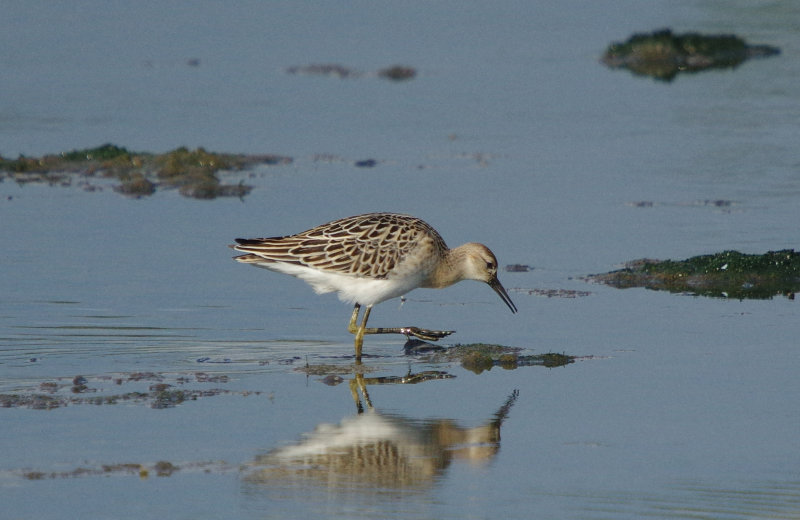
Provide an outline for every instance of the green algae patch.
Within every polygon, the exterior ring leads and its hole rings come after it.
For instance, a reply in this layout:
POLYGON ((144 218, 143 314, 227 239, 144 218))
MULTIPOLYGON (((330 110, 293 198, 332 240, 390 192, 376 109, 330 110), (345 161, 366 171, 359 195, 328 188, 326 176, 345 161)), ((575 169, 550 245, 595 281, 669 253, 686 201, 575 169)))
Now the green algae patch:
POLYGON ((66 161, 76 162, 97 160, 102 161, 108 161, 118 159, 129 160, 131 154, 127 149, 108 143, 98 147, 90 149, 74 150, 62 153, 61 157, 66 161))
POLYGON ((627 41, 609 44, 600 61, 611 68, 625 68, 637 75, 649 76, 661 81, 670 81, 676 77, 678 73, 697 72, 711 69, 734 68, 749 59, 773 56, 780 53, 780 49, 766 45, 750 45, 738 36, 725 34, 721 35, 705 35, 697 33, 674 34, 669 28, 648 33, 635 33, 627 41))
POLYGON ((292 158, 273 155, 251 155, 218 153, 199 148, 193 150, 183 147, 161 154, 130 151, 123 147, 108 143, 95 148, 82 149, 38 157, 0 158, 0 181, 7 178, 20 184, 33 183, 70 186, 76 178, 86 191, 100 191, 96 180, 107 179, 120 181, 113 188, 117 193, 136 198, 146 197, 162 189, 177 189, 182 196, 200 199, 213 199, 219 197, 243 197, 251 191, 252 187, 243 183, 223 183, 223 175, 240 172, 261 165, 279 165, 292 163, 292 158))
POLYGON ((744 299, 769 299, 777 295, 785 295, 791 298, 800 290, 800 254, 791 249, 757 254, 744 254, 737 251, 730 251, 693 257, 682 261, 643 259, 628 262, 623 269, 601 274, 589 275, 586 280, 605 284, 619 288, 643 287, 654 290, 666 290, 671 292, 714 297, 744 299))
POLYGON ((575 361, 575 356, 553 353, 526 355, 521 354, 524 349, 517 347, 511 347, 493 344, 477 343, 473 344, 457 344, 448 348, 434 351, 423 357, 423 361, 433 363, 458 362, 466 369, 478 374, 491 369, 496 366, 509 370, 525 366, 536 366, 555 367, 564 366, 575 361))
POLYGON ((96 174, 109 175, 126 172, 142 164, 144 158, 151 154, 143 154, 133 153, 124 148, 111 144, 105 144, 95 148, 75 150, 54 154, 49 154, 38 157, 32 157, 20 156, 16 159, 8 159, 0 156, 0 177, 7 176, 20 183, 40 181, 42 175, 48 175, 52 178, 61 178, 68 174, 79 174, 90 178, 96 174))

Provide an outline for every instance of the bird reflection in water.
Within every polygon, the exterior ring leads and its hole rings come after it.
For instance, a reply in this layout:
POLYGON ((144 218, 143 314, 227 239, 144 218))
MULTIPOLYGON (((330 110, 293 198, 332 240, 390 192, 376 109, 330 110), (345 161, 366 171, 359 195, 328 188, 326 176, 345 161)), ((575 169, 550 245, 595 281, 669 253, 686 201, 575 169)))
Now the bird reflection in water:
POLYGON ((356 386, 364 393, 367 410, 342 420, 339 424, 320 424, 300 442, 276 449, 255 459, 245 470, 245 481, 270 487, 310 489, 323 488, 331 491, 372 493, 377 489, 424 490, 440 477, 454 459, 480 464, 490 461, 499 450, 501 426, 518 396, 518 390, 514 391, 485 424, 467 429, 448 419, 414 419, 395 414, 381 413, 373 408, 366 391, 366 385, 371 379, 358 375, 350 384, 358 404, 356 386))

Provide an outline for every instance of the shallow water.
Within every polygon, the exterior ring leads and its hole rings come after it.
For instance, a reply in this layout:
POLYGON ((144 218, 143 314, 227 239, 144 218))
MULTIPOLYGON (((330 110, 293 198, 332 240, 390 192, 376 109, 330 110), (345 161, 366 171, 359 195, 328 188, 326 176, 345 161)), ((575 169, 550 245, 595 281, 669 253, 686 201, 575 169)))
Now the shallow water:
POLYGON ((34 3, 5 8, 0 32, 4 78, 0 100, 0 153, 7 158, 115 143, 130 149, 159 152, 183 145, 218 151, 289 154, 295 162, 232 175, 256 186, 245 199, 194 201, 167 190, 139 201, 124 198, 99 179, 100 191, 0 182, 0 395, 47 395, 60 405, 48 411, 22 406, 0 409, 0 502, 9 518, 62 518, 65 510, 85 518, 261 518, 327 516, 335 518, 762 518, 794 518, 800 515, 797 307, 795 300, 731 301, 589 285, 578 279, 638 257, 681 258, 729 249, 752 253, 795 247, 800 194, 795 127, 800 115, 798 8, 791 3, 709 2, 619 2, 476 5, 454 3, 384 6, 355 2, 311 9, 288 3, 143 7, 34 3), (350 310, 330 295, 319 297, 298 280, 236 264, 226 246, 233 238, 293 233, 337 217, 375 210, 401 211, 424 217, 453 245, 472 240, 487 243, 504 264, 531 264, 531 272, 499 275, 521 312, 513 316, 490 289, 467 282, 443 291, 418 291, 375 308, 370 323, 456 329, 443 344, 489 342, 581 356, 576 363, 557 369, 531 367, 474 374, 454 364, 428 364, 402 354, 403 337, 367 338, 366 379, 438 370, 456 377, 413 384, 366 384, 373 410, 359 417, 351 388, 352 338, 345 329, 350 310), (683 76, 668 84, 606 69, 596 61, 608 43, 664 26, 680 31, 733 32, 752 42, 781 46, 783 54, 728 70, 683 76), (420 70, 415 80, 395 84, 369 75, 350 79, 288 75, 284 68, 313 63, 340 63, 369 73, 400 62, 420 70), (343 383, 331 387, 301 371, 306 363, 340 366, 343 383), (478 437, 516 390, 519 394, 499 427, 499 439, 478 437), (279 459, 278 454, 312 447, 317 459, 279 459), (590 291, 574 298, 541 296, 535 290, 590 291), (354 160, 377 159, 375 168, 357 168, 354 160))

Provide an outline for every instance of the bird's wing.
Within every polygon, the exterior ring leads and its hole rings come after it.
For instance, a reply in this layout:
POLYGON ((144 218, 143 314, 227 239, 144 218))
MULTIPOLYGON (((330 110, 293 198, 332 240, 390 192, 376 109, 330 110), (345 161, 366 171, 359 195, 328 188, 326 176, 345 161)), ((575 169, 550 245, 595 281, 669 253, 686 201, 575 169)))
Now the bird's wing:
POLYGON ((442 240, 438 233, 423 221, 410 216, 378 213, 346 218, 331 222, 292 236, 252 239, 238 239, 234 249, 260 257, 269 262, 280 262, 301 265, 324 271, 378 278, 385 278, 399 262, 423 240, 442 240))

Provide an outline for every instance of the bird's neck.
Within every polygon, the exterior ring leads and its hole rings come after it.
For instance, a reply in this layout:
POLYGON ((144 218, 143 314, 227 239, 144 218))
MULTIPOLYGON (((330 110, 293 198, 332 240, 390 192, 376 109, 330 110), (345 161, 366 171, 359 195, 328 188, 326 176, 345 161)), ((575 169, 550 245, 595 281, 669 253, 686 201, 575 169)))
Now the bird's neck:
POLYGON ((467 244, 455 248, 447 251, 430 278, 426 287, 435 288, 444 288, 454 284, 467 278, 465 273, 467 244))

